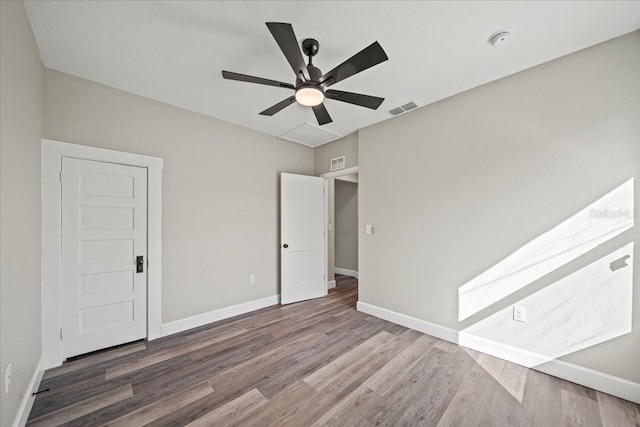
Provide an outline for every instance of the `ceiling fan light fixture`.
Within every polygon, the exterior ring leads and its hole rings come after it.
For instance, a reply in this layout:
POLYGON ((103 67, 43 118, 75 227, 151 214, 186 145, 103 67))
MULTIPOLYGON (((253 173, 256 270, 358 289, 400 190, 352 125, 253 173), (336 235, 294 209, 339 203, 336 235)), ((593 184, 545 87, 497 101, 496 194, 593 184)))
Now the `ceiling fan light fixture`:
POLYGON ((307 106, 316 106, 322 103, 324 99, 324 93, 318 88, 314 86, 302 86, 296 90, 295 97, 296 101, 302 105, 307 106))

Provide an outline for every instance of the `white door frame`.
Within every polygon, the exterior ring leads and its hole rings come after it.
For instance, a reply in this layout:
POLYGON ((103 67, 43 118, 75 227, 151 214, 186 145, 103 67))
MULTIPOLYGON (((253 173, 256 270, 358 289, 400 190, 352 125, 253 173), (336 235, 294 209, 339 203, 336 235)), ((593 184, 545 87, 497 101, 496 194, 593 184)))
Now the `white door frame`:
POLYGON ((147 202, 148 206, 147 263, 147 339, 152 340, 161 337, 161 282, 162 277, 161 234, 161 194, 163 159, 154 157, 44 139, 42 143, 41 186, 42 208, 42 276, 41 280, 42 304, 42 344, 45 369, 62 365, 63 359, 60 333, 62 329, 61 308, 61 273, 62 269, 60 228, 61 224, 61 193, 60 176, 63 157, 67 157, 141 167, 146 168, 148 176, 147 202))
MULTIPOLYGON (((359 166, 355 166, 343 169, 335 171, 329 172, 319 175, 321 177, 325 178, 325 252, 324 258, 325 260, 325 271, 329 270, 328 269, 328 224, 329 214, 328 193, 327 189, 328 185, 328 179, 347 175, 356 174, 359 172, 359 166)), ((327 285, 327 288, 329 288, 329 282, 328 277, 325 281, 327 285)), ((335 279, 334 282, 331 287, 335 287, 335 279)), ((335 230, 335 223, 334 225, 334 232, 335 230)), ((358 205, 358 211, 359 209, 359 203, 358 205)))
POLYGON ((319 176, 326 179, 329 178, 333 178, 348 175, 354 174, 358 173, 359 169, 358 165, 352 167, 343 169, 322 174, 319 176))
POLYGON ((323 232, 323 248, 324 255, 323 259, 324 261, 323 266, 324 288, 324 296, 328 295, 329 285, 329 281, 327 276, 328 268, 328 237, 329 239, 328 230, 328 183, 327 179, 324 179, 323 184, 323 194, 324 210, 325 218, 323 232))

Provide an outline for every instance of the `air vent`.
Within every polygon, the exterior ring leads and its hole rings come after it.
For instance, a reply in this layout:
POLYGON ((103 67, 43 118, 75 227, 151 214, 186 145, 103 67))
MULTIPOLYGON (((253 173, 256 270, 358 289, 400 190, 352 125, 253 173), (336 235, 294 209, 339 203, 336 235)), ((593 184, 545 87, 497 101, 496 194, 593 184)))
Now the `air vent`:
POLYGON ((388 111, 390 114, 395 116, 414 109, 418 107, 417 103, 415 102, 410 102, 398 107, 394 108, 388 111))
POLYGON ((345 156, 341 156, 341 157, 331 159, 330 164, 330 171, 340 170, 345 168, 345 156))
POLYGON ((417 104, 414 102, 410 102, 406 104, 401 106, 401 107, 404 111, 408 111, 417 108, 417 104))

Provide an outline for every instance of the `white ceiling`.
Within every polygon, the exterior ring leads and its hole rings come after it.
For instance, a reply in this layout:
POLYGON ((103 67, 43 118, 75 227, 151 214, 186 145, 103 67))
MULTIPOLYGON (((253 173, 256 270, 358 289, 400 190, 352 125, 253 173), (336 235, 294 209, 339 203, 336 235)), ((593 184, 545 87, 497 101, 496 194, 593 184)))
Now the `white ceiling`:
MULTIPOLYGON (((45 66, 276 136, 280 135, 307 122, 316 124, 312 109, 295 104, 272 117, 259 116, 260 111, 290 96, 290 90, 221 79, 221 69, 294 83, 293 72, 265 25, 267 21, 292 23, 298 39, 316 38, 321 46, 313 64, 326 72, 376 40, 383 46, 390 60, 337 84, 332 88, 385 97, 385 102, 375 111, 331 100, 325 102, 334 122, 322 127, 340 135, 347 135, 369 125, 393 117, 386 111, 413 100, 421 106, 640 28, 640 1, 442 2, 354 1, 350 2, 222 1, 26 1, 26 7, 45 66), (492 48, 488 42, 489 35, 504 28, 511 30, 513 37, 500 48, 492 48)), ((323 143, 311 138, 304 144, 314 146, 323 143)))

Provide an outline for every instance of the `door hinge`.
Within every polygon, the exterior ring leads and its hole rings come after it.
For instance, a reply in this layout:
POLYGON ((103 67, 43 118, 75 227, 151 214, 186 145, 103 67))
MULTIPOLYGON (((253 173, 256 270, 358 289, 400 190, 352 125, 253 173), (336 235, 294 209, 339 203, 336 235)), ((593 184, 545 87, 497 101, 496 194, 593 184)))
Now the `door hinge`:
POLYGON ((60 171, 59 176, 59 182, 62 183, 63 181, 63 173, 64 172, 60 171))
POLYGON ((61 329, 59 330, 60 340, 64 339, 63 338, 63 330, 61 329))

